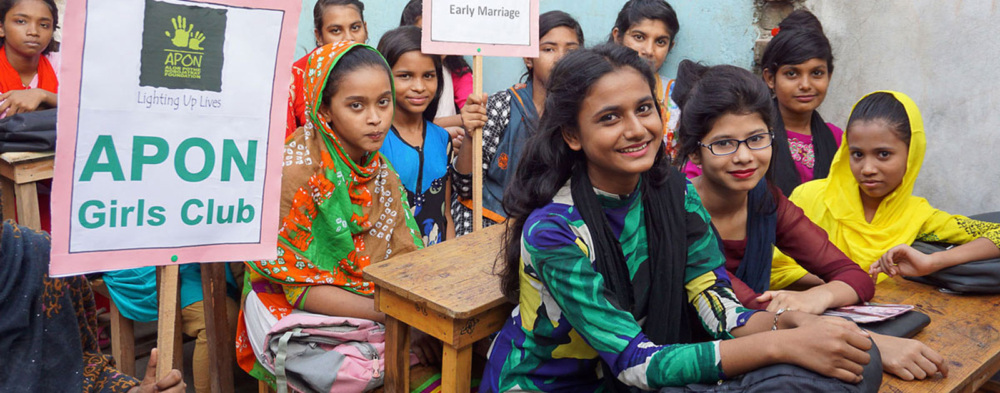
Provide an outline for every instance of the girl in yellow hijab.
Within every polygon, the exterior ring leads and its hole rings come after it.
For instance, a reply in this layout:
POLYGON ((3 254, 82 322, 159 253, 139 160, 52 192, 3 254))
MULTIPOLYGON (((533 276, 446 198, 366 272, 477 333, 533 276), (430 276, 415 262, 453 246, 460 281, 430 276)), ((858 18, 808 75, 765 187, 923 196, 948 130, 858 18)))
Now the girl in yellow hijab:
MULTIPOLYGON (((916 104, 905 94, 888 91, 878 91, 865 96, 855 105, 848 122, 846 139, 835 155, 828 178, 803 184, 794 191, 789 199, 801 207, 809 218, 827 231, 831 241, 849 257, 880 280, 886 277, 878 274, 920 276, 957 264, 1000 256, 1000 224, 987 223, 935 209, 923 198, 913 196, 912 192, 924 158, 926 141, 922 118, 916 104), (963 244, 947 251, 926 255, 908 246, 916 240, 963 244)), ((788 257, 776 251, 773 266, 771 288, 781 289, 804 278, 807 272, 788 257)))

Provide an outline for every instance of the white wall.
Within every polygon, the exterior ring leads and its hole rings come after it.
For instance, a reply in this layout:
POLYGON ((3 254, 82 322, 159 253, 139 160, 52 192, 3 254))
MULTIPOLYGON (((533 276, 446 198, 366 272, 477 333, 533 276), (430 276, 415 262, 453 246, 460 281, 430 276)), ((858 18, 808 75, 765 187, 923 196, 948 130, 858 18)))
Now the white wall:
POLYGON ((827 120, 844 127, 853 103, 867 92, 882 89, 898 90, 911 96, 921 109, 928 138, 927 154, 914 194, 927 198, 933 206, 955 214, 970 214, 1000 210, 1000 84, 1000 6, 997 1, 975 0, 967 1, 912 0, 842 1, 807 0, 806 7, 814 11, 821 20, 834 49, 835 70, 828 95, 820 110, 827 120))

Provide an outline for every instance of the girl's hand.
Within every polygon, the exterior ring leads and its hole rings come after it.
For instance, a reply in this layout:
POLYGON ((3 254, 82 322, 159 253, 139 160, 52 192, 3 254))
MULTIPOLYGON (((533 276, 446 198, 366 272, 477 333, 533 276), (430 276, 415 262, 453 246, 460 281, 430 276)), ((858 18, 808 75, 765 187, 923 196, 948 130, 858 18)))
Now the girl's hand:
POLYGON ((462 144, 466 135, 466 131, 461 127, 454 126, 445 128, 449 134, 451 138, 453 151, 458 151, 462 144))
POLYGON ((467 99, 465 105, 461 110, 462 123, 467 135, 471 134, 474 130, 483 128, 488 118, 486 109, 487 95, 484 93, 478 96, 474 94, 470 94, 467 99))
POLYGON ((925 254, 915 249, 908 245, 902 244, 892 248, 879 258, 879 260, 872 264, 869 269, 869 273, 875 280, 880 272, 892 277, 899 275, 910 276, 923 276, 939 270, 932 255, 925 254))
POLYGON ((422 365, 435 365, 440 364, 443 351, 443 344, 435 338, 417 329, 411 327, 410 331, 411 347, 412 351, 416 354, 422 365))
POLYGON ((873 334, 873 338, 881 353, 884 371, 892 374, 904 380, 923 379, 934 375, 939 372, 947 378, 948 369, 943 357, 920 341, 883 335, 873 334))
POLYGON ((6 116, 10 116, 22 113, 34 111, 38 109, 44 101, 46 97, 46 91, 41 89, 27 89, 25 90, 15 90, 9 91, 0 95, 0 113, 7 111, 6 116))
POLYGON ((164 392, 181 393, 185 392, 186 384, 183 383, 181 372, 175 369, 171 370, 164 378, 158 381, 156 379, 156 368, 158 355, 158 351, 155 347, 151 352, 147 366, 145 376, 140 385, 130 390, 131 393, 145 393, 164 392))
POLYGON ((759 302, 770 302, 767 308, 768 312, 775 312, 780 309, 794 310, 812 314, 821 314, 829 308, 830 302, 832 297, 830 293, 822 288, 817 287, 803 292, 782 290, 774 291, 767 291, 755 299, 759 302))
POLYGON ((782 363, 794 364, 826 376, 833 377, 848 383, 857 383, 861 381, 864 366, 870 362, 870 356, 867 352, 872 346, 869 334, 859 328, 854 323, 842 318, 828 317, 816 317, 806 322, 799 328, 788 330, 785 338, 776 342, 782 348, 779 357, 782 363))

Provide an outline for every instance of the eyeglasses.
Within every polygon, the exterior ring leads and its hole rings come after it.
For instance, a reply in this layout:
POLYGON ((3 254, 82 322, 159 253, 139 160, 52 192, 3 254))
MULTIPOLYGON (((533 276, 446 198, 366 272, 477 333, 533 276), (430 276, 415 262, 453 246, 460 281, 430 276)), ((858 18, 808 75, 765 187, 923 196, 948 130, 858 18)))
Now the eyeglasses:
POLYGON ((735 153, 738 149, 740 144, 743 143, 751 150, 760 150, 771 146, 773 139, 773 132, 766 132, 768 133, 757 134, 742 140, 734 139, 729 139, 719 140, 708 144, 704 144, 699 141, 698 145, 709 149, 712 154, 718 156, 723 156, 735 153))

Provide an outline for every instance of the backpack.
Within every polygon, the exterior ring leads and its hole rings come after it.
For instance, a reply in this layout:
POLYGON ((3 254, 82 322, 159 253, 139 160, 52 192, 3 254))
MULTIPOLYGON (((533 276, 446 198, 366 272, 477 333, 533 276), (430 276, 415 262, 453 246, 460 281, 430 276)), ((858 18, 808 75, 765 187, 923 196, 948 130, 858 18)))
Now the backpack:
POLYGON ((309 393, 342 392, 366 392, 382 386, 384 382, 385 329, 383 325, 369 320, 321 315, 308 313, 292 313, 283 318, 268 331, 264 356, 265 367, 272 369, 276 378, 277 392, 284 393, 288 391, 309 393))

